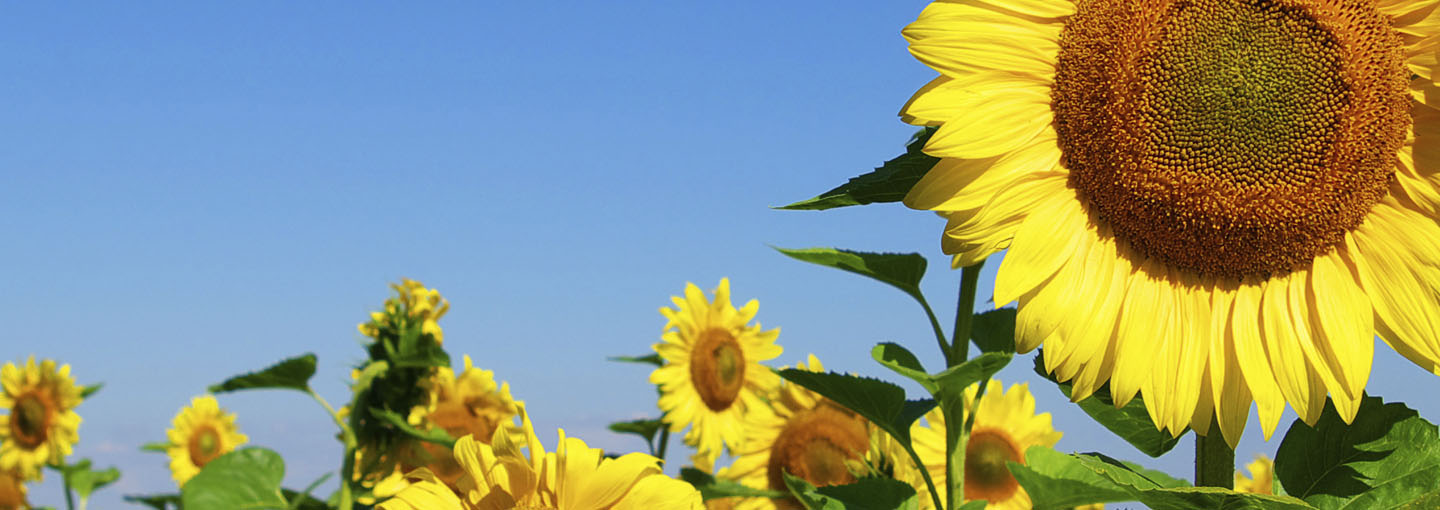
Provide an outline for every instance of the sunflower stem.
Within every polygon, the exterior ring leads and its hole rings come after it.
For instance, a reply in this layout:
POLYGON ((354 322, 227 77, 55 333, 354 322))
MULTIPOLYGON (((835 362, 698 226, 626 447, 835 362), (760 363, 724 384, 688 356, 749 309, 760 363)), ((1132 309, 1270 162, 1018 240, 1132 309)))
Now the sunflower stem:
POLYGON ((948 366, 955 366, 965 362, 968 358, 969 346, 974 314, 974 308, 980 271, 984 263, 983 258, 980 262, 963 268, 955 318, 955 323, 952 331, 951 350, 947 356, 948 366))
POLYGON ((655 456, 663 462, 665 458, 670 432, 667 425, 662 425, 661 433, 655 453, 655 456))
POLYGON ((62 481, 67 507, 68 510, 75 510, 75 506, 73 492, 68 477, 62 476, 62 481))
POLYGON ((933 310, 922 295, 917 297, 929 320, 936 338, 940 350, 946 362, 947 366, 953 366, 951 362, 951 349, 946 339, 943 331, 933 310))
POLYGON ((1202 436, 1197 433, 1195 437, 1196 450, 1195 457, 1195 470, 1196 486, 1218 487, 1232 490, 1234 486, 1235 460, 1235 452, 1223 437, 1213 417, 1208 435, 1202 436))
POLYGON ((342 438, 345 448, 341 474, 340 495, 338 505, 338 510, 354 510, 354 487, 355 483, 353 478, 354 462, 354 455, 358 444, 353 430, 330 404, 312 389, 307 386, 305 391, 324 408, 341 430, 342 438))
POLYGON ((929 472, 915 450, 910 445, 905 445, 904 449, 907 452, 915 466, 919 466, 919 471, 928 489, 931 496, 934 508, 939 509, 945 508, 932 478, 929 472))

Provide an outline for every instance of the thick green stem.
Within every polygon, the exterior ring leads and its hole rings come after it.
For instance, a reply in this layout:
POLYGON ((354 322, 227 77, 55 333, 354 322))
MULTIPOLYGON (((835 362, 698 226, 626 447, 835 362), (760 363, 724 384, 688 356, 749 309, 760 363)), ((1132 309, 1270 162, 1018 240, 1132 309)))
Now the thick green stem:
POLYGON ((957 303, 954 328, 952 332, 951 351, 947 356, 948 365, 953 366, 963 363, 968 359, 970 336, 973 324, 974 308, 980 271, 984 261, 962 268, 962 276, 957 303))
POLYGON ((67 509, 71 510, 75 510, 74 498, 68 478, 62 475, 63 490, 65 494, 67 509))
POLYGON ((1212 417, 1210 430, 1207 436, 1196 435, 1195 462, 1195 468, 1196 486, 1219 487, 1227 489, 1234 489, 1235 453, 1223 437, 1215 420, 1212 417))
POLYGON ((968 435, 963 426, 949 426, 948 424, 960 424, 962 420, 959 416, 952 417, 951 413, 947 411, 946 416, 947 423, 946 432, 946 442, 948 455, 946 466, 946 475, 948 499, 946 508, 953 510, 962 507, 964 500, 964 468, 966 460, 966 444, 968 440, 968 435))
POLYGON ((936 509, 940 509, 944 508, 942 501, 928 469, 919 457, 917 452, 913 448, 906 446, 906 450, 915 466, 918 466, 918 469, 928 489, 936 509))
POLYGON ((358 446, 356 438, 352 429, 332 406, 313 390, 307 387, 306 391, 321 405, 325 408, 342 432, 342 440, 345 446, 344 457, 342 461, 340 492, 338 510, 354 510, 354 490, 356 483, 354 479, 354 459, 356 450, 358 446))

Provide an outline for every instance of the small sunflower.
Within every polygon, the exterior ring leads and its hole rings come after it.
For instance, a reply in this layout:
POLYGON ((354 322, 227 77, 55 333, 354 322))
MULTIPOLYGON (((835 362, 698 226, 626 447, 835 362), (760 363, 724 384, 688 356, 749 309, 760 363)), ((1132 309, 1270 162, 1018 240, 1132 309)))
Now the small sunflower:
POLYGON ((1237 492, 1242 492, 1262 494, 1274 494, 1274 462, 1264 455, 1256 455, 1255 460, 1245 466, 1250 471, 1251 477, 1245 477, 1238 469, 1234 476, 1234 487, 1237 492))
POLYGON ((24 484, 24 480, 18 473, 6 470, 0 472, 0 510, 27 510, 31 508, 27 499, 27 490, 24 484))
MULTIPOLYGON (((1006 392, 999 381, 991 379, 976 410, 974 402, 978 384, 967 387, 964 398, 965 409, 974 409, 975 417, 965 456, 964 500, 987 499, 987 510, 1019 510, 1032 508, 1029 496, 1008 471, 1007 462, 1025 463, 1024 452, 1031 446, 1054 446, 1062 434, 1052 428, 1050 413, 1035 414, 1035 401, 1026 383, 1012 384, 1006 392)), ((944 493, 946 485, 946 422, 938 407, 925 415, 926 426, 917 422, 911 429, 913 445, 937 488, 944 493)), ((910 482, 923 494, 926 489, 921 476, 907 456, 894 458, 896 478, 910 482)), ((933 500, 922 496, 920 503, 922 508, 930 508, 933 500)))
MULTIPOLYGON (((732 464, 718 473, 719 478, 736 480, 747 486, 782 491, 786 490, 783 473, 787 472, 817 486, 842 485, 856 481, 856 474, 871 446, 871 429, 867 420, 808 389, 795 384, 782 383, 769 400, 772 413, 754 413, 748 420, 744 445, 733 452, 737 457, 732 464)), ((800 504, 792 499, 749 498, 737 501, 734 508, 744 510, 798 509, 800 504)), ((799 369, 823 373, 823 364, 813 355, 809 355, 807 363, 798 364, 799 369)))
POLYGON ((238 431, 235 421, 235 415, 220 408, 215 398, 209 394, 193 398, 190 406, 181 409, 172 421, 172 428, 167 430, 167 437, 170 444, 166 452, 170 459, 170 467, 173 479, 182 487, 208 463, 247 442, 249 438, 238 431))
POLYGON ((1188 427, 1207 435, 1213 420, 1231 447, 1238 443, 1253 401, 1268 439, 1288 403, 1306 423, 1315 424, 1329 394, 1346 423, 1354 419, 1370 372, 1375 334, 1420 367, 1440 373, 1440 223, 1440 92, 1436 86, 1440 15, 1436 0, 942 0, 931 3, 903 33, 913 55, 942 74, 917 92, 900 112, 904 121, 937 128, 923 150, 941 160, 904 198, 909 207, 937 211, 948 219, 941 246, 959 267, 1008 249, 996 277, 994 301, 999 307, 1018 300, 1017 351, 1028 352, 1043 344, 1045 369, 1074 386, 1073 399, 1083 399, 1106 382, 1120 407, 1142 393, 1154 424, 1177 435, 1188 427))
POLYGON ((498 428, 490 444, 481 443, 469 435, 456 442, 454 454, 466 473, 459 481, 460 497, 456 497, 444 483, 426 470, 411 473, 411 486, 377 507, 382 510, 496 510, 519 509, 580 510, 593 509, 622 510, 680 509, 704 510, 699 492, 688 483, 665 476, 660 469, 660 459, 640 452, 607 459, 600 449, 590 448, 580 439, 566 436, 561 430, 558 451, 545 453, 521 404, 519 411, 523 425, 523 439, 514 437, 506 428, 498 428))
POLYGON ((25 480, 37 480, 41 478, 41 468, 47 464, 60 464, 78 440, 78 427, 82 418, 72 410, 82 402, 81 388, 76 386, 68 364, 57 368, 55 361, 47 359, 37 365, 32 355, 22 368, 8 362, 0 371, 0 384, 4 385, 0 397, 0 407, 10 412, 7 416, 0 416, 0 470, 15 473, 25 480))
POLYGON ((671 297, 676 307, 659 309, 667 319, 661 343, 654 344, 654 349, 667 363, 652 372, 650 382, 658 384, 662 394, 658 403, 672 432, 677 432, 691 425, 684 442, 697 448, 697 467, 709 471, 724 445, 734 449, 742 444, 744 433, 743 423, 748 414, 768 412, 763 397, 775 389, 780 381, 778 375, 759 362, 776 358, 783 350, 775 342, 780 329, 763 331, 758 323, 750 325, 758 310, 758 302, 752 299, 739 311, 731 304, 728 278, 721 280, 714 293, 714 301, 708 301, 698 287, 687 283, 684 298, 671 297))
MULTIPOLYGON (((471 356, 464 355, 464 371, 457 377, 452 369, 445 367, 435 368, 435 373, 427 383, 430 389, 430 398, 427 405, 417 406, 411 411, 410 422, 426 427, 437 427, 457 438, 469 435, 482 441, 488 441, 500 427, 514 428, 513 419, 518 410, 510 392, 508 383, 496 383, 493 372, 473 367, 471 356)), ((408 466, 407 470, 422 466, 427 467, 435 476, 452 484, 458 479, 462 472, 452 453, 441 446, 427 442, 417 442, 423 453, 416 452, 414 465, 408 466)))

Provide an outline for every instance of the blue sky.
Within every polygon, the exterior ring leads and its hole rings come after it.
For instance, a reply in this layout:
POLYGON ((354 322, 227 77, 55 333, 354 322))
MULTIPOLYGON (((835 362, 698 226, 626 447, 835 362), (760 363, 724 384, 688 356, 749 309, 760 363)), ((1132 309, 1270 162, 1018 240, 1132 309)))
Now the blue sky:
MULTIPOLYGON (((815 353, 832 369, 885 376, 867 356, 876 341, 899 341, 939 366, 927 323, 910 298, 879 283, 786 259, 768 247, 834 246, 873 251, 919 251, 932 262, 925 289, 948 326, 959 276, 939 251, 940 218, 893 204, 815 213, 768 209, 821 192, 898 154, 913 130, 894 115, 911 93, 935 74, 909 56, 899 33, 925 2, 500 2, 397 4, 250 2, 242 4, 6 4, 0 11, 0 232, 4 232, 1 359, 18 361, 31 354, 68 362, 80 383, 105 382, 105 389, 78 409, 84 418, 76 454, 125 471, 121 483, 100 493, 92 508, 121 507, 120 495, 174 490, 164 456, 138 452, 140 444, 162 440, 173 414, 212 382, 307 351, 321 358, 314 385, 330 402, 346 401, 349 369, 362 355, 355 326, 388 295, 387 283, 411 276, 443 291, 454 307, 442 324, 452 355, 469 354, 528 403, 542 438, 552 444, 557 426, 609 451, 642 450, 640 441, 608 433, 606 423, 658 414, 645 368, 603 361, 609 355, 646 353, 665 323, 657 311, 690 280, 708 290, 728 275, 738 304, 756 297, 762 325, 781 328, 782 365, 815 353)), ((276 449, 287 458, 287 484, 299 487, 337 467, 341 451, 328 417, 302 394, 275 391, 221 396, 253 443, 276 449)), ((1006 382, 1027 380, 1064 435, 1060 450, 1102 451, 1189 477, 1190 442, 1153 461, 1106 433, 1032 374, 1028 355, 1000 375, 1006 382)), ((1437 380, 1380 345, 1370 392, 1405 401, 1433 419, 1440 407, 1424 390, 1437 380)), ((1238 459, 1273 452, 1252 417, 1238 459)), ((31 492, 37 504, 63 505, 54 474, 31 492)))

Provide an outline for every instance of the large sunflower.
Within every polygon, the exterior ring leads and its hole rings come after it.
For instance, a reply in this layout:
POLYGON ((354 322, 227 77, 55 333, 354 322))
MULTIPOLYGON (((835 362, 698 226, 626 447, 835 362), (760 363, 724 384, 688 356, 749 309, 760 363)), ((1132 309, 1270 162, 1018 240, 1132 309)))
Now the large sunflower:
POLYGON ((1440 93, 1434 84, 1440 29, 1440 0, 966 0, 934 2, 904 32, 913 55, 943 74, 912 97, 901 113, 907 122, 938 127, 924 150, 943 159, 906 195, 907 206, 938 211, 949 219, 941 245, 960 267, 1009 248, 996 278, 994 302, 1001 306, 1018 300, 1017 348, 1024 353, 1043 344, 1045 368, 1074 386, 1074 399, 1084 398, 1107 381, 1118 406, 1142 392, 1154 423, 1178 435, 1187 425, 1205 434, 1214 415, 1231 446, 1239 440, 1253 399, 1268 438, 1288 402, 1307 423, 1316 423, 1328 393, 1347 422, 1354 417, 1370 371, 1375 333, 1416 364, 1440 373, 1440 93))
POLYGON ((41 468, 48 463, 60 465, 78 440, 78 427, 82 418, 72 410, 82 402, 81 388, 76 386, 68 364, 57 368, 55 360, 44 359, 38 366, 32 355, 22 368, 7 362, 0 371, 0 385, 4 385, 0 397, 0 408, 8 411, 8 415, 0 417, 0 470, 16 473, 24 480, 37 480, 41 478, 41 468))
POLYGON ((665 476, 660 470, 660 459, 640 452, 607 459, 600 449, 590 448, 580 439, 566 436, 561 430, 558 451, 546 453, 521 405, 520 410, 524 437, 514 437, 506 427, 498 428, 489 445, 468 436, 459 439, 453 453, 465 472, 459 482, 459 497, 425 469, 412 473, 410 486, 377 508, 384 510, 497 510, 520 509, 584 510, 635 510, 668 509, 702 510, 701 494, 688 483, 665 476))
MULTIPOLYGON (((842 485, 856 481, 856 470, 860 467, 871 444, 870 426, 865 419, 810 390, 795 384, 782 383, 779 389, 769 400, 772 413, 757 413, 749 420, 744 446, 735 450, 736 460, 717 474, 720 478, 736 480, 751 487, 785 491, 784 472, 803 478, 815 486, 842 485)), ((751 498, 737 501, 733 507, 738 510, 772 510, 778 508, 801 508, 792 498, 773 500, 765 498, 751 498)), ((799 369, 823 373, 823 366, 814 355, 809 355, 807 363, 798 364, 799 369)))
POLYGON ((775 342, 780 329, 762 330, 759 324, 749 324, 758 311, 758 302, 752 299, 738 310, 731 304, 729 282, 727 278, 721 280, 714 293, 714 301, 708 301, 697 286, 687 283, 684 298, 672 297, 676 308, 660 308, 667 321, 661 343, 654 344, 654 349, 666 363, 652 372, 650 381, 660 386, 659 405, 671 430, 677 432, 689 425, 691 429, 685 434, 685 443, 697 447, 697 466, 709 472, 723 447, 738 448, 743 442, 745 416, 769 411, 762 397, 775 390, 780 378, 760 362, 777 357, 783 350, 775 342))
MULTIPOLYGON (((999 381, 993 379, 988 382, 985 394, 975 406, 978 383, 966 389, 963 402, 966 409, 974 409, 975 417, 966 450, 965 465, 964 496, 966 500, 984 499, 988 501, 986 508, 998 510, 1021 510, 1031 508, 1029 496, 1008 471, 1007 462, 1025 463, 1024 453, 1031 446, 1054 446, 1063 434, 1053 429, 1049 412, 1035 414, 1035 401, 1026 383, 1012 384, 1007 392, 999 381)), ((937 488, 942 491, 941 499, 945 501, 946 473, 946 422, 939 408, 926 413, 924 425, 918 422, 911 427, 913 445, 937 488)), ((920 474, 910 459, 902 453, 891 454, 896 478, 911 483, 922 496, 919 500, 921 508, 933 507, 933 500, 925 495, 926 487, 920 474)))
POLYGON ((167 430, 169 445, 166 452, 169 457, 172 476, 178 485, 182 487, 208 463, 247 442, 249 437, 239 432, 235 415, 220 408, 216 399, 209 394, 193 398, 190 406, 181 409, 173 419, 172 428, 167 430))

